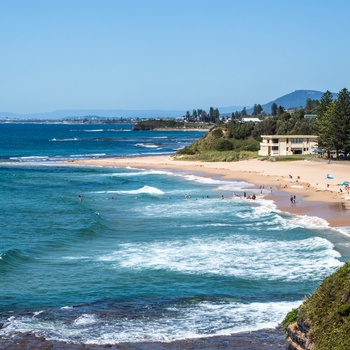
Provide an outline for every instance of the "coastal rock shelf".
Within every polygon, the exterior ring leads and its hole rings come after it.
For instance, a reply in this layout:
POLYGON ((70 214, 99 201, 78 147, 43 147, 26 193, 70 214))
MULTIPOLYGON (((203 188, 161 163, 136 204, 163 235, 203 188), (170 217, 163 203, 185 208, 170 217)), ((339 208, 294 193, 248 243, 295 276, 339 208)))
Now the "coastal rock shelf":
POLYGON ((289 350, 312 350, 313 348, 309 341, 308 335, 310 328, 308 324, 303 322, 295 322, 287 327, 286 331, 287 335, 287 345, 286 349, 289 350))

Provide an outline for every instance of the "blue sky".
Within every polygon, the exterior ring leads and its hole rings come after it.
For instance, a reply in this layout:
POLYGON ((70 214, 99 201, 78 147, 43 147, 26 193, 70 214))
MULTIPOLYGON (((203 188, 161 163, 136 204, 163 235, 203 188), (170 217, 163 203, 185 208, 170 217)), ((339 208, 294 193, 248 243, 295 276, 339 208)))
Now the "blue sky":
POLYGON ((196 108, 222 107, 235 105, 250 106, 256 103, 262 104, 298 89, 307 89, 337 92, 348 85, 350 74, 350 48, 348 44, 350 32, 350 1, 344 0, 0 0, 0 112, 34 113, 64 109, 164 109, 189 110, 196 108))

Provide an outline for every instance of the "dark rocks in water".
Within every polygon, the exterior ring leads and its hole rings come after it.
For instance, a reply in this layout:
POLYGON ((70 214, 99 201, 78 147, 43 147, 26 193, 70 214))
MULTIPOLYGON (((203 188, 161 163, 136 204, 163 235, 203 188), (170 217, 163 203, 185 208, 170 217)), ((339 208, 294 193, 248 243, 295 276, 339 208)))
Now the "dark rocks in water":
POLYGON ((268 329, 251 332, 247 332, 239 333, 228 336, 220 336, 204 338, 180 340, 168 343, 158 342, 126 343, 101 345, 91 344, 76 344, 58 341, 46 340, 42 337, 37 337, 30 333, 19 334, 15 337, 8 338, 0 337, 0 349, 5 350, 75 350, 172 350, 212 350, 216 349, 235 350, 278 350, 285 349, 286 345, 283 332, 280 327, 275 329, 268 329))

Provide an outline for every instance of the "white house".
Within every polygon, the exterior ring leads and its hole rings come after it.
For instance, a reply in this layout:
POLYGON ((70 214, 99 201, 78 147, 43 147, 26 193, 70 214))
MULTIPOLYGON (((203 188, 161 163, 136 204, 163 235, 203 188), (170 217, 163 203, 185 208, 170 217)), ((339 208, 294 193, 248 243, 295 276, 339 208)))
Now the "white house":
POLYGON ((256 124, 262 121, 258 118, 252 117, 243 117, 242 119, 241 117, 241 122, 243 123, 252 122, 256 124))
POLYGON ((313 154, 317 147, 317 136, 313 135, 262 135, 263 140, 260 144, 260 149, 258 153, 261 156, 282 156, 298 154, 313 154))

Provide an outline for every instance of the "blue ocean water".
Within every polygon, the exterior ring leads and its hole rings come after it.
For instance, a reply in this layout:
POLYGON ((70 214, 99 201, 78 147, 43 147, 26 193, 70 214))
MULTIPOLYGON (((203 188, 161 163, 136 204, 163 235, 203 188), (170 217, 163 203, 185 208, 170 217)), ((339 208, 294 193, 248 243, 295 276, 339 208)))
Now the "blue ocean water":
POLYGON ((114 167, 98 167, 67 164, 65 160, 113 156, 128 157, 138 155, 169 154, 200 137, 203 132, 181 131, 158 131, 134 132, 129 125, 0 124, 0 168, 1 200, 0 253, 0 321, 3 325, 0 335, 10 336, 18 332, 31 332, 46 339, 103 344, 120 342, 165 341, 221 335, 276 327, 288 312, 314 290, 323 278, 349 259, 350 238, 338 230, 328 228, 325 222, 319 218, 289 215, 278 211, 273 202, 265 199, 253 185, 240 181, 228 181, 180 171, 168 171, 114 167), (244 191, 257 194, 256 201, 248 201, 239 196, 244 191))

